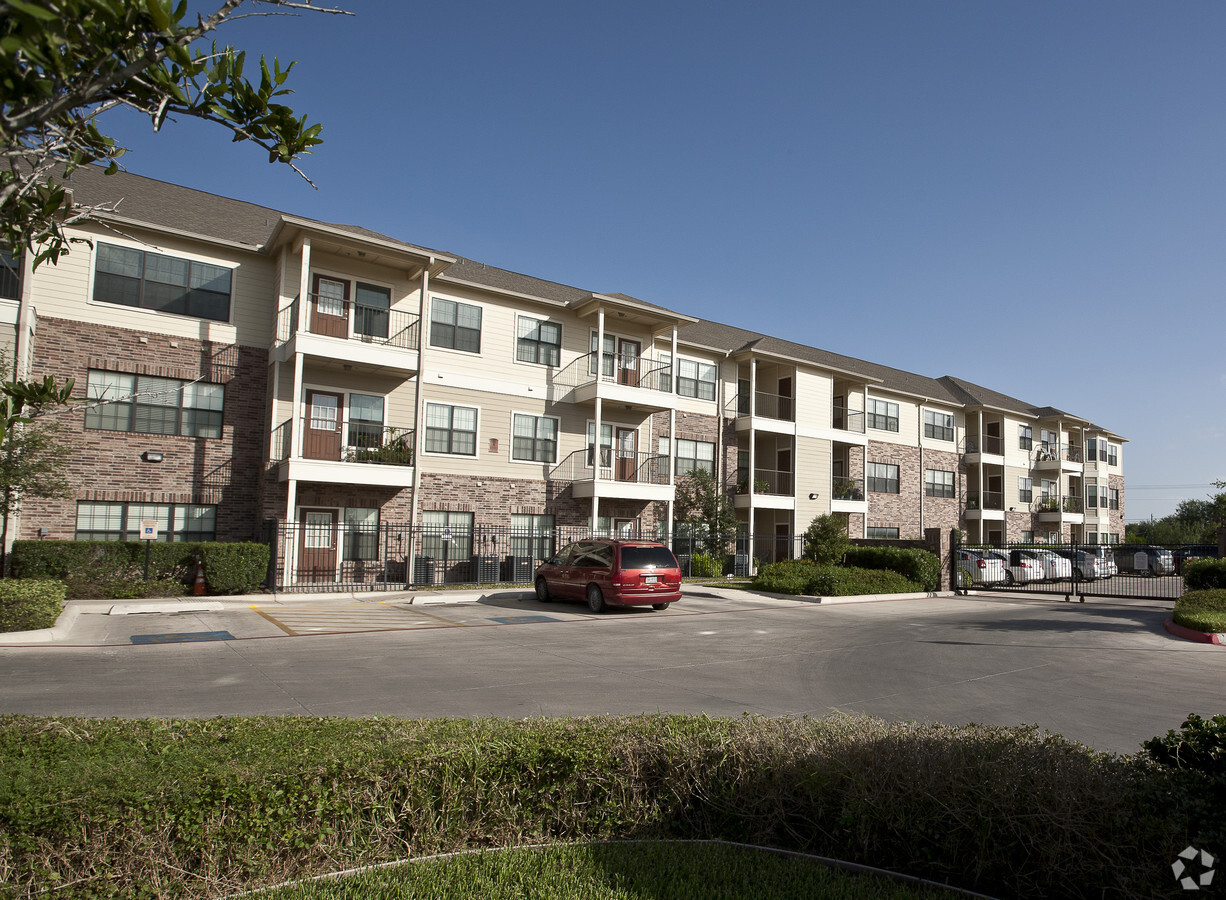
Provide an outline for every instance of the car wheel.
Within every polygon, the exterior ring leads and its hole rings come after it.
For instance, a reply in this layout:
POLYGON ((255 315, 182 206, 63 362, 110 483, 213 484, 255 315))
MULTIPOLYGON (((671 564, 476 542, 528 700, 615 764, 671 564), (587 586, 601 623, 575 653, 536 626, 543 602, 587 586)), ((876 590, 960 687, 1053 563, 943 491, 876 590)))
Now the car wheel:
POLYGON ((667 609, 670 604, 666 603, 652 603, 652 609, 657 611, 661 611, 667 609))
POLYGON ((1005 582, 1006 586, 1012 587, 1015 583, 1015 579, 1011 571, 1006 571, 1005 578, 1005 582))
POLYGON ((599 613, 604 612, 607 608, 601 590, 598 585, 592 584, 588 586, 587 595, 587 601, 589 609, 595 613, 599 613))
POLYGON ((535 589, 536 599, 541 602, 548 602, 551 600, 546 580, 542 576, 535 581, 535 589))

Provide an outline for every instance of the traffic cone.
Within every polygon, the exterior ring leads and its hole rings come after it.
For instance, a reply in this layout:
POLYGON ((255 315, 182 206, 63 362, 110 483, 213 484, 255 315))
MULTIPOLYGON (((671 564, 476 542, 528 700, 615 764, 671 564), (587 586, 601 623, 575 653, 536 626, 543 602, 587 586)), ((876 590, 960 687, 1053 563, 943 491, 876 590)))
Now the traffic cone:
POLYGON ((192 591, 192 595, 204 595, 206 592, 206 584, 203 572, 203 563, 198 564, 192 591))

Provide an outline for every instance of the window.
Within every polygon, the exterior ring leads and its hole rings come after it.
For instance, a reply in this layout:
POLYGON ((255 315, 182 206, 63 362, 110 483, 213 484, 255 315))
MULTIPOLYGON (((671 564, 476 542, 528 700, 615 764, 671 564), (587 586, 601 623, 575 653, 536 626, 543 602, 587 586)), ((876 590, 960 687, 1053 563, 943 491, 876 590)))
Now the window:
POLYGON ((433 403, 426 403, 426 425, 425 448, 427 452, 476 456, 477 409, 433 403))
POLYGON ((1033 543, 1034 539, 1033 532, 1032 530, 1021 530, 1019 536, 1021 543, 1033 543))
POLYGON ((378 556, 379 534, 379 510, 375 508, 366 508, 350 507, 343 510, 343 559, 347 561, 361 561, 376 560, 378 556))
POLYGON ((21 257, 20 253, 15 254, 0 245, 0 298, 18 300, 21 296, 21 257))
POLYGON ((716 365, 703 363, 697 361, 679 358, 678 362, 677 393, 682 396, 708 400, 714 400, 716 388, 716 365))
POLYGON ((1056 481, 1044 480, 1041 483, 1041 499, 1044 501, 1053 501, 1059 496, 1058 491, 1058 485, 1056 481))
MULTIPOLYGON (((1095 462, 1097 459, 1096 451, 1097 443, 1095 439, 1088 439, 1086 442, 1086 462, 1095 462)), ((1104 456, 1104 463, 1105 461, 1105 454, 1104 456)))
POLYGON ((102 243, 98 243, 93 301, 137 307, 175 314, 227 322, 229 318, 231 291, 231 270, 225 267, 102 243))
POLYGON ((221 438, 224 400, 224 385, 201 382, 186 382, 176 379, 89 370, 87 385, 87 400, 92 401, 85 411, 85 427, 90 429, 214 438, 221 438))
POLYGON ((467 561, 472 555, 472 538, 474 514, 470 512, 430 511, 422 511, 423 520, 422 555, 436 560, 467 561))
MULTIPOLYGON (((696 471, 701 470, 713 475, 714 471, 715 443, 683 439, 677 439, 676 444, 676 473, 678 477, 692 474, 696 471)), ((659 451, 661 455, 667 456, 669 452, 669 438, 659 438, 659 451)))
POLYGON ((1108 488, 1109 505, 1109 509, 1114 510, 1118 510, 1120 507, 1120 493, 1118 489, 1108 488))
MULTIPOLYGON (((601 458, 600 465, 603 467, 612 466, 613 426, 607 423, 602 423, 600 444, 601 448, 601 458)), ((595 422, 587 421, 587 446, 586 466, 593 466, 595 438, 595 422)))
POLYGON ((1027 477, 1019 476, 1018 481, 1018 500, 1022 503, 1031 503, 1033 500, 1033 478, 1027 477))
POLYGON ((1107 450, 1107 462, 1109 466, 1118 466, 1118 446, 1113 444, 1109 444, 1107 450))
POLYGON ((669 393, 673 391, 672 366, 672 357, 671 352, 665 351, 658 352, 658 362, 654 368, 658 372, 659 386, 659 390, 669 393))
POLYGON ((390 288, 357 282, 355 294, 355 310, 354 333, 358 335, 382 338, 389 338, 389 319, 391 300, 390 288))
POLYGON ((876 539, 895 540, 899 539, 899 527, 868 526, 867 531, 867 537, 870 539, 876 539))
POLYGON ((898 465, 871 462, 866 465, 867 490, 871 492, 896 494, 900 493, 899 482, 899 474, 900 470, 898 465))
POLYGON ((1098 440, 1098 457, 1100 461, 1106 462, 1108 457, 1107 444, 1106 440, 1098 440))
POLYGON ((431 312, 430 341, 431 346, 458 350, 474 353, 480 353, 482 311, 480 307, 435 297, 432 301, 431 312))
POLYGON ((512 459, 518 460, 551 463, 556 462, 559 420, 551 417, 540 417, 523 414, 513 414, 512 459))
POLYGON ((78 501, 76 513, 75 541, 138 540, 142 520, 154 520, 158 522, 158 541, 213 541, 215 537, 216 506, 210 505, 174 504, 152 504, 78 501))
POLYGON ((561 328, 559 324, 520 316, 517 321, 517 340, 516 359, 521 362, 535 363, 548 366, 558 366, 560 362, 561 328))
POLYGON ((544 560, 551 558, 554 552, 554 516, 533 514, 511 514, 510 555, 520 557, 531 557, 535 559, 544 560))
POLYGON ((1019 425, 1019 449, 1030 450, 1033 448, 1033 430, 1032 426, 1026 425, 1019 425))
POLYGON ((349 405, 348 446, 363 448, 378 448, 382 446, 384 411, 384 398, 380 396, 356 394, 349 394, 349 405))
POLYGON ((1086 508, 1097 508, 1098 491, 1096 484, 1091 483, 1086 485, 1085 496, 1086 508))
POLYGON ((1041 446, 1043 450, 1053 454, 1059 450, 1059 437, 1058 433, 1045 429, 1041 429, 1041 446))
POLYGON ((925 471, 925 495, 931 497, 938 497, 951 498, 955 496, 954 477, 955 473, 951 471, 929 469, 925 471))
POLYGON ((1098 502, 1099 508, 1104 509, 1108 509, 1108 488, 1104 485, 1100 485, 1098 488, 1098 502))
POLYGON ((954 419, 952 414, 947 414, 929 410, 924 410, 924 437, 952 442, 954 438, 954 419))
MULTIPOLYGON (((604 347, 601 357, 602 361, 601 368, 602 377, 612 378, 615 374, 617 337, 606 333, 604 337, 604 347)), ((589 368, 590 374, 596 374, 596 358, 598 333, 594 330, 591 334, 589 368)))
POLYGON ((867 404, 868 410, 868 428, 899 432, 899 407, 896 403, 873 399, 868 399, 867 404))

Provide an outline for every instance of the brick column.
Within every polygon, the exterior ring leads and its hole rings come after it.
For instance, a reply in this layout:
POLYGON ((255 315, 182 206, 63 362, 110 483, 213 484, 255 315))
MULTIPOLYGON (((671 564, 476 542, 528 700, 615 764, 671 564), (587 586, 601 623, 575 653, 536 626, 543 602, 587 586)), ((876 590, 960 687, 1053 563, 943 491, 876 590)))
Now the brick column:
POLYGON ((924 536, 929 550, 937 555, 940 562, 940 580, 937 590, 946 591, 951 590, 950 576, 952 565, 951 555, 952 551, 952 539, 950 529, 942 528, 929 528, 924 530, 924 536))

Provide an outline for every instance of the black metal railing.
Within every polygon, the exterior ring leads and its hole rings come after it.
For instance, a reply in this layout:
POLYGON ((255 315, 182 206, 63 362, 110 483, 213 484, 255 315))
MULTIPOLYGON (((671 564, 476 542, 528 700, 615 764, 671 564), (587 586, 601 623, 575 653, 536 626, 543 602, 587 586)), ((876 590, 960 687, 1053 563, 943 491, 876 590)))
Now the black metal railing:
POLYGON ((863 434, 865 429, 864 411, 854 410, 840 406, 833 407, 832 424, 833 429, 863 434))
POLYGON ((669 483, 669 457, 657 454, 622 451, 610 446, 601 446, 600 451, 600 465, 595 467, 595 448, 590 444, 587 449, 574 451, 550 471, 549 480, 582 482, 595 480, 664 485, 669 483))
POLYGON ((983 509, 997 511, 1004 510, 1003 493, 996 491, 976 491, 972 490, 967 492, 967 499, 966 504, 968 509, 983 509))
POLYGON ((981 452, 994 455, 1003 455, 1003 441, 1000 436, 992 435, 975 436, 969 434, 966 439, 966 450, 968 454, 981 452))
MULTIPOLYGON (((357 463, 408 466, 414 465, 415 430, 391 427, 358 421, 329 420, 306 416, 299 420, 301 426, 298 458, 357 463)), ((282 461, 290 458, 292 436, 290 430, 291 421, 287 420, 272 432, 272 459, 282 461)))
POLYGON ((833 500, 861 501, 865 499, 863 478, 854 478, 835 476, 832 479, 832 491, 831 496, 833 500))
POLYGON ((419 346, 420 322, 418 314, 401 310, 376 307, 349 301, 344 301, 312 294, 304 316, 298 299, 279 310, 277 320, 277 341, 284 344, 301 328, 312 334, 395 347, 401 349, 416 350, 419 346))
POLYGON ((556 373, 551 380, 554 385, 565 388, 575 388, 598 381, 670 393, 674 391, 673 367, 656 359, 638 354, 599 354, 601 361, 599 374, 597 370, 597 353, 593 351, 578 358, 556 373))

